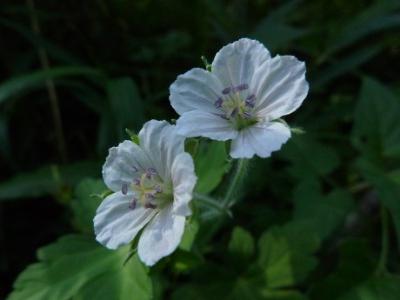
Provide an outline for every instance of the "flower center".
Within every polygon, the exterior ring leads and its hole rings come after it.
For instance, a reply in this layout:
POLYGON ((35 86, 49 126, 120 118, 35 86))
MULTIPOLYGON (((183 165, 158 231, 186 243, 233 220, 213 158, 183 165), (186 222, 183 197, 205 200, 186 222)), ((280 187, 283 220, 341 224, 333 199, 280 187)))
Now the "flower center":
POLYGON ((128 187, 128 184, 123 184, 121 190, 124 195, 126 195, 129 187, 135 192, 135 195, 131 201, 129 207, 131 209, 135 209, 138 202, 144 207, 153 209, 160 208, 164 207, 165 205, 173 200, 172 193, 172 189, 164 183, 154 168, 148 168, 139 176, 134 179, 132 183, 128 187))
POLYGON ((234 87, 234 86, 227 87, 222 90, 222 95, 216 100, 214 104, 216 108, 220 109, 222 112, 219 116, 225 119, 230 121, 236 129, 240 130, 249 126, 253 125, 257 123, 257 119, 254 113, 254 109, 256 98, 254 94, 248 93, 249 85, 244 83, 234 87))

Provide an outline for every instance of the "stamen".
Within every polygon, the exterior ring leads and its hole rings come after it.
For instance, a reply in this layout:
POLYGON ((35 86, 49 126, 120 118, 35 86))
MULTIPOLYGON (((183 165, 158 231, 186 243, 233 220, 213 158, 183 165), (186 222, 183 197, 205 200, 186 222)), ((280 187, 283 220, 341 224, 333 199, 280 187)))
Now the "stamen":
POLYGON ((141 184, 141 180, 139 178, 135 178, 133 181, 133 184, 136 186, 140 186, 141 184))
POLYGON ((236 106, 231 113, 232 114, 229 116, 234 117, 238 114, 238 109, 236 106))
POLYGON ((236 85, 235 90, 236 92, 245 90, 249 88, 248 84, 241 84, 237 86, 236 85))
POLYGON ((245 105, 251 108, 254 108, 255 104, 255 100, 256 100, 254 93, 253 95, 248 96, 245 102, 245 105))
POLYGON ((157 206, 156 205, 149 202, 145 203, 144 207, 148 209, 150 208, 151 209, 155 209, 157 206))
POLYGON ((131 201, 129 205, 129 208, 133 210, 136 208, 137 202, 138 200, 134 197, 131 201))
POLYGON ((155 192, 158 193, 162 193, 162 187, 160 185, 156 185, 155 188, 155 192))
POLYGON ((128 185, 125 183, 123 183, 121 189, 122 194, 125 195, 127 194, 128 190, 128 185))
POLYGON ((223 103, 223 99, 222 98, 218 98, 218 100, 216 100, 214 104, 216 108, 221 108, 223 103))
POLYGON ((227 87, 222 90, 222 94, 224 94, 225 95, 230 93, 232 88, 231 87, 227 87))
POLYGON ((245 111, 243 114, 243 115, 245 119, 249 119, 253 117, 252 116, 251 113, 245 111))
POLYGON ((133 171, 136 172, 138 171, 138 168, 134 166, 132 166, 133 171))
POLYGON ((153 168, 148 168, 146 171, 146 177, 149 179, 153 178, 152 177, 157 175, 157 171, 153 168))

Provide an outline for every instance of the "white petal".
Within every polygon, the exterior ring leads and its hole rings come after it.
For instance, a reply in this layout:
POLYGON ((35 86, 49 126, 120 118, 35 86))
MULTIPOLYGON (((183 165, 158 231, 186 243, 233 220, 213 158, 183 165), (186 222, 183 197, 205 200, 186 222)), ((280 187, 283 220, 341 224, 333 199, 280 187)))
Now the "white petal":
POLYGON ((264 158, 270 156, 273 151, 279 150, 284 143, 290 138, 291 134, 290 129, 285 125, 279 122, 273 122, 271 123, 257 124, 241 131, 236 139, 232 140, 230 155, 234 158, 251 158, 255 154, 264 158))
POLYGON ((182 135, 187 137, 191 137, 202 136, 221 141, 223 141, 235 138, 237 136, 237 132, 228 121, 216 115, 207 112, 197 111, 191 111, 183 114, 177 121, 177 127, 178 133, 182 135))
POLYGON ((198 68, 194 68, 182 75, 178 76, 177 80, 170 86, 170 96, 169 98, 172 106, 176 111, 180 115, 186 112, 194 110, 200 110, 215 113, 219 112, 215 106, 215 103, 218 99, 223 88, 223 85, 215 75, 203 69, 198 68))
POLYGON ((162 258, 169 255, 176 249, 180 242, 184 231, 185 221, 185 217, 172 214, 172 204, 159 212, 154 218, 146 227, 140 237, 138 247, 138 253, 140 258, 146 265, 151 266, 153 265, 162 258))
POLYGON ((123 184, 130 184, 135 177, 140 175, 140 171, 152 166, 147 156, 141 148, 133 142, 126 140, 121 143, 116 147, 110 148, 108 156, 102 170, 103 178, 107 186, 113 191, 120 191, 123 184))
POLYGON ((151 219, 155 215, 156 211, 152 209, 146 209, 140 206, 133 209, 128 208, 134 194, 123 195, 121 192, 116 192, 106 197, 98 208, 94 220, 94 227, 96 238, 96 240, 108 248, 115 249, 132 241, 136 235, 151 219))
POLYGON ((260 66, 257 70, 251 88, 255 89, 255 94, 257 98, 256 110, 260 116, 266 116, 270 120, 289 114, 294 111, 300 106, 307 95, 309 87, 305 77, 306 70, 305 63, 298 60, 293 56, 275 56, 274 58, 267 61, 260 66))
POLYGON ((183 216, 187 216, 191 214, 189 203, 192 198, 192 193, 198 177, 195 176, 193 158, 187 153, 182 153, 175 158, 172 168, 172 178, 174 193, 173 213, 179 215, 183 216))
POLYGON ((153 166, 158 172, 165 182, 169 182, 171 178, 169 173, 175 158, 178 154, 184 152, 184 137, 177 134, 175 126, 171 125, 165 121, 160 121, 152 120, 146 123, 145 123, 142 129, 139 133, 140 146, 147 152, 153 163, 153 166))
POLYGON ((265 61, 270 59, 270 53, 260 42, 246 38, 242 38, 236 42, 226 45, 217 53, 212 64, 212 71, 221 81, 225 87, 234 86, 241 84, 250 84, 256 68, 265 61))

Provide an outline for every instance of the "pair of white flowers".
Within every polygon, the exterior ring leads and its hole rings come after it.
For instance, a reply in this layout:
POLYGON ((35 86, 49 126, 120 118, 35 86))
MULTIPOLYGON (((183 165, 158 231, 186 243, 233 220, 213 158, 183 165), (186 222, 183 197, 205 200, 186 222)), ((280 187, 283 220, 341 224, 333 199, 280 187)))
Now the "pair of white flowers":
POLYGON ((276 56, 271 58, 269 51, 258 41, 243 38, 225 46, 217 53, 211 66, 211 71, 195 68, 180 76, 170 87, 170 103, 180 116, 175 127, 164 121, 148 121, 139 133, 139 145, 127 140, 115 147, 111 148, 103 168, 103 177, 106 184, 113 192, 101 204, 94 219, 96 239, 107 248, 113 249, 130 243, 142 229, 138 244, 138 255, 145 264, 150 266, 174 251, 180 243, 184 230, 186 217, 191 214, 190 203, 197 178, 195 174, 193 161, 190 155, 184 151, 184 137, 202 136, 221 141, 232 140, 230 154, 234 158, 250 158, 254 156, 267 157, 289 139, 291 133, 286 124, 277 120, 281 117, 291 113, 299 107, 308 93, 308 84, 305 78, 305 64, 292 56, 276 56))

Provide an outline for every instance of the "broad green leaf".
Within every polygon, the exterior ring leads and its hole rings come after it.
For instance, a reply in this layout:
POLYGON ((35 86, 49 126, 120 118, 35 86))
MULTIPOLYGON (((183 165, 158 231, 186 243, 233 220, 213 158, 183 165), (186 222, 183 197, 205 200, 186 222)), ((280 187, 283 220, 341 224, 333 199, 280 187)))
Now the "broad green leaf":
POLYGON ((199 146, 195 160, 195 168, 198 179, 196 187, 196 191, 200 193, 206 194, 211 192, 218 186, 222 179, 224 175, 229 169, 230 165, 227 159, 228 157, 225 148, 225 144, 222 142, 211 141, 209 142, 202 141, 199 146))
POLYGON ((80 162, 67 165, 56 165, 43 167, 32 172, 19 174, 7 181, 0 183, 0 200, 10 200, 19 198, 38 197, 59 192, 61 188, 67 186, 71 187, 78 183, 83 177, 97 177, 100 173, 100 167, 98 163, 94 162, 80 162))
POLYGON ((385 275, 387 276, 373 278, 358 286, 353 289, 347 294, 344 296, 339 298, 338 300, 398 300, 400 296, 400 276, 394 275, 385 275))
POLYGON ((254 253, 254 240, 250 232, 240 227, 234 227, 228 247, 230 254, 236 259, 234 260, 246 261, 251 258, 254 253))
POLYGON ((326 195, 322 195, 321 187, 318 181, 314 179, 309 179, 301 182, 301 184, 294 190, 294 220, 309 224, 310 227, 323 239, 327 238, 336 228, 343 224, 347 215, 353 207, 353 201, 351 195, 346 191, 337 189, 326 195))
POLYGON ((395 96, 388 88, 375 80, 370 78, 364 78, 355 112, 355 116, 353 134, 354 142, 357 148, 371 159, 379 162, 384 158, 400 158, 400 117, 400 99, 395 96))
POLYGON ((313 284, 310 294, 310 298, 316 300, 324 299, 325 300, 335 300, 349 291, 353 287, 358 285, 368 279, 376 269, 377 259, 376 255, 372 251, 368 241, 359 239, 350 239, 345 241, 340 245, 339 252, 339 261, 336 268, 332 273, 313 284))
POLYGON ((132 79, 125 77, 110 80, 107 84, 107 91, 110 103, 112 114, 113 124, 117 133, 118 140, 123 140, 126 136, 125 129, 128 128, 138 131, 145 121, 144 114, 144 110, 142 100, 138 92, 136 85, 132 79))
POLYGON ((300 136, 295 136, 289 140, 287 144, 282 150, 280 154, 286 159, 290 161, 292 165, 290 166, 289 171, 295 177, 302 179, 306 177, 323 176, 328 174, 334 170, 339 164, 339 158, 334 150, 328 146, 320 143, 309 136, 302 135, 300 136))
POLYGON ((80 182, 78 186, 75 189, 74 193, 74 197, 71 201, 70 205, 74 214, 74 223, 81 231, 89 233, 93 232, 93 219, 95 215, 96 211, 102 200, 100 195, 107 189, 102 180, 96 180, 87 178, 80 182))
POLYGON ((88 76, 92 77, 94 76, 98 77, 103 75, 97 70, 91 68, 75 66, 65 66, 63 67, 56 67, 46 70, 37 71, 27 74, 14 77, 0 84, 0 104, 9 98, 27 90, 40 86, 47 80, 52 78, 56 78, 72 76, 88 76))
POLYGON ((138 260, 137 256, 132 257, 124 267, 123 263, 129 251, 126 247, 116 251, 109 250, 101 246, 91 237, 75 235, 70 235, 61 238, 55 243, 40 249, 38 253, 39 262, 29 266, 21 273, 14 284, 14 291, 9 295, 8 300, 41 300, 45 299, 54 300, 85 299, 130 300, 134 294, 136 299, 151 299, 152 288, 150 279, 147 274, 147 270, 138 260))
POLYGON ((300 223, 293 222, 282 227, 275 227, 270 229, 262 235, 259 241, 259 256, 258 263, 265 273, 266 283, 268 288, 276 288, 289 287, 302 282, 317 265, 317 261, 313 254, 319 247, 319 239, 313 232, 309 231, 300 223))
POLYGON ((396 228, 397 236, 398 243, 400 248, 400 185, 400 184, 394 180, 389 176, 381 169, 370 162, 364 159, 359 159, 356 164, 361 173, 366 180, 370 183, 377 189, 378 193, 379 200, 382 201, 383 205, 388 208, 393 219, 396 228))

